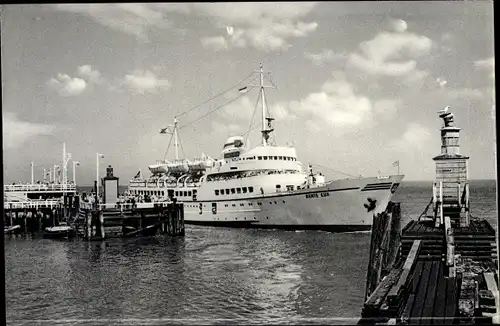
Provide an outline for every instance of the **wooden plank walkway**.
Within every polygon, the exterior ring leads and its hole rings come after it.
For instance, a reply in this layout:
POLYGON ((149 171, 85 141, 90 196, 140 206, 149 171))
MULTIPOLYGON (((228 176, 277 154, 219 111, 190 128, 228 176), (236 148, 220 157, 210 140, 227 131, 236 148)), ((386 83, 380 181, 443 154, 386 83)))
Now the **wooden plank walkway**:
POLYGON ((404 228, 401 235, 401 255, 388 276, 383 280, 365 303, 362 313, 362 323, 369 323, 369 320, 385 323, 407 324, 428 325, 449 325, 460 322, 471 322, 462 320, 459 300, 470 300, 462 295, 472 295, 474 309, 483 313, 472 317, 472 322, 489 323, 498 316, 494 306, 499 304, 500 299, 495 275, 497 271, 496 262, 496 232, 486 220, 471 220, 469 227, 453 228, 455 254, 459 255, 462 267, 454 267, 458 277, 448 277, 448 267, 446 263, 447 244, 445 234, 442 228, 436 228, 432 223, 411 221, 404 228), (470 275, 466 273, 473 273, 472 285, 477 284, 470 290, 461 290, 462 275, 470 275))

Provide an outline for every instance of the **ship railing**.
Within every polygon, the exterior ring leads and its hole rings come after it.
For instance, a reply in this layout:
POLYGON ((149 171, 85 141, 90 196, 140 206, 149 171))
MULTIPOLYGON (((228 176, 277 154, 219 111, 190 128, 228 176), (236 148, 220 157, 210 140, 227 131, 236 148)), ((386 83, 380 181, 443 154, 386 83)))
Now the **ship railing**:
POLYGON ((23 185, 19 184, 16 185, 4 185, 4 191, 7 192, 31 191, 76 191, 76 184, 25 184, 23 185))
POLYGON ((27 208, 36 208, 34 209, 43 208, 54 208, 59 206, 59 205, 63 202, 59 199, 55 200, 30 200, 19 202, 4 202, 4 207, 5 209, 10 208, 8 209, 27 208))

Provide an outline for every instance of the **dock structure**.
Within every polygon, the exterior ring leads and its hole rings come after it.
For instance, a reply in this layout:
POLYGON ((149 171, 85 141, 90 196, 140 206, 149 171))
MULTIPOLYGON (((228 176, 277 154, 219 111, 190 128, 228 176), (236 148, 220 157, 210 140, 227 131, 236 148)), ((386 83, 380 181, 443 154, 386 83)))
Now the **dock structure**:
POLYGON ((444 123, 441 134, 442 140, 442 154, 434 159, 436 163, 436 181, 433 186, 433 211, 427 216, 427 208, 418 220, 412 220, 400 231, 397 226, 399 207, 398 203, 391 203, 386 211, 374 217, 365 299, 359 324, 499 324, 498 260, 497 253, 496 232, 487 220, 471 217, 469 206, 466 157, 458 154, 459 141, 458 134, 459 128, 453 127, 453 115, 447 108, 438 112, 444 123), (392 254, 396 249, 397 255, 392 254))
POLYGON ((43 230, 47 227, 57 226, 60 222, 65 222, 75 207, 76 186, 68 184, 27 184, 25 185, 4 185, 4 225, 9 229, 18 226, 13 233, 31 233, 43 230))
POLYGON ((184 204, 175 202, 170 202, 166 203, 145 203, 123 204, 102 204, 98 206, 91 204, 83 203, 79 209, 79 216, 74 222, 74 226, 79 236, 86 240, 104 240, 107 238, 141 236, 154 235, 158 233, 174 236, 184 236, 185 232, 184 223, 184 204))
POLYGON ((74 222, 74 226, 78 235, 87 240, 103 240, 107 238, 118 237, 127 237, 153 235, 158 233, 176 236, 182 236, 185 234, 184 223, 184 205, 171 199, 165 202, 145 203, 121 203, 117 201, 118 197, 119 179, 113 175, 113 169, 110 164, 107 169, 107 175, 100 180, 103 190, 103 203, 96 202, 92 203, 85 202, 79 199, 79 206, 78 215, 74 222))

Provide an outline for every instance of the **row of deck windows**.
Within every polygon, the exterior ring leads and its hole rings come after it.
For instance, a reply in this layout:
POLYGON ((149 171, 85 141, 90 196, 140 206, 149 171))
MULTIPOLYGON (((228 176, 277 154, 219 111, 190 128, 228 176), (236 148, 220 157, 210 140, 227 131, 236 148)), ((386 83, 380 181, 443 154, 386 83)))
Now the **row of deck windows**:
POLYGON ((296 161, 296 158, 292 157, 282 156, 254 156, 252 157, 243 157, 239 159, 242 160, 255 160, 256 158, 259 160, 279 160, 292 161, 296 161))
POLYGON ((292 161, 296 161, 296 158, 292 157, 280 156, 257 156, 258 160, 281 160, 292 161))
MULTIPOLYGON (((165 196, 165 191, 144 190, 134 190, 130 193, 137 195, 150 195, 161 196, 165 196)), ((192 196, 192 191, 175 191, 175 196, 192 196)))
POLYGON ((136 195, 150 195, 161 196, 165 196, 165 191, 146 190, 145 190, 133 190, 132 189, 131 194, 136 195))
POLYGON ((216 189, 214 192, 216 196, 221 195, 237 194, 246 193, 253 193, 254 189, 251 185, 250 187, 233 188, 229 189, 216 189))
POLYGON ((175 195, 176 197, 179 196, 191 196, 192 194, 192 192, 190 191, 175 191, 175 195))

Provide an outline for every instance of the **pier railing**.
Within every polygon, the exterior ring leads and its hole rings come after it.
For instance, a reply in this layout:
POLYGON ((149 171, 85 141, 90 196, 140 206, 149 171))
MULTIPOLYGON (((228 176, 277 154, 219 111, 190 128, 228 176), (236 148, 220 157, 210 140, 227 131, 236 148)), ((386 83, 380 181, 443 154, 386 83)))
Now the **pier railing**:
POLYGON ((22 185, 21 183, 16 185, 4 185, 4 192, 30 191, 76 191, 76 185, 74 184, 26 184, 22 185))
MULTIPOLYGON (((111 209, 117 209, 128 210, 133 209, 152 208, 156 206, 167 206, 170 202, 165 201, 163 202, 157 202, 135 203, 116 203, 100 204, 98 205, 100 210, 111 209)), ((96 203, 80 202, 80 209, 92 210, 96 208, 96 203)))
POLYGON ((4 202, 4 209, 22 209, 27 208, 25 209, 51 208, 55 208, 59 206, 62 202, 60 199, 54 199, 52 200, 33 200, 18 202, 7 202, 9 201, 4 202))

